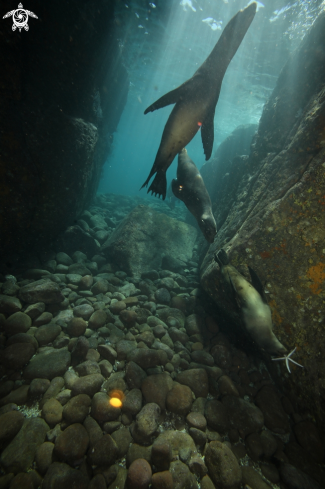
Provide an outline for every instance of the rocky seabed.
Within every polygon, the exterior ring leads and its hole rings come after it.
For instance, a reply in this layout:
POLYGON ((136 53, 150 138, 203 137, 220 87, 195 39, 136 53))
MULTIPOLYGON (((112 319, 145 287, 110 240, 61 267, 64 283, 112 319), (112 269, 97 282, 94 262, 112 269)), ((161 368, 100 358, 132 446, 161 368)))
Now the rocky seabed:
POLYGON ((299 413, 299 408, 279 392, 263 363, 256 358, 235 347, 218 327, 217 318, 206 313, 197 275, 197 246, 182 273, 163 269, 147 271, 139 277, 130 277, 99 253, 91 257, 77 250, 73 253, 55 252, 37 268, 29 268, 6 278, 1 285, 0 305, 1 345, 0 422, 0 489, 55 489, 76 488, 145 489, 150 486, 154 489, 227 489, 244 488, 319 489, 325 487, 324 444, 312 419, 299 413))

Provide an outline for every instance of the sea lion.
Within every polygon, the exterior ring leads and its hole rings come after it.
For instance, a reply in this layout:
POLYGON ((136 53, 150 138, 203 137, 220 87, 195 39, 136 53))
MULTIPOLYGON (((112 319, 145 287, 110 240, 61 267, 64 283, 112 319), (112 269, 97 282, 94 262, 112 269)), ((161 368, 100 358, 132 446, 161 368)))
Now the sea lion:
POLYGON ((216 224, 212 211, 212 207, 210 198, 202 177, 199 171, 194 163, 188 155, 187 151, 184 147, 178 156, 177 179, 172 179, 172 190, 175 196, 183 202, 197 221, 200 228, 205 238, 209 243, 213 243, 217 231, 216 224))
POLYGON ((171 113, 164 128, 160 145, 153 166, 147 179, 141 188, 147 186, 154 173, 156 175, 148 190, 154 194, 160 196, 165 200, 167 183, 166 178, 166 172, 177 154, 190 142, 200 128, 203 146, 207 161, 210 157, 212 152, 214 137, 214 116, 223 78, 229 64, 241 43, 256 13, 256 1, 236 14, 228 23, 214 48, 208 57, 192 77, 180 86, 164 95, 145 110, 144 114, 161 108, 171 104, 176 104, 171 113))
POLYGON ((252 284, 247 281, 230 263, 226 252, 222 249, 215 254, 215 258, 225 279, 231 287, 241 311, 243 321, 248 332, 252 338, 259 346, 270 354, 284 354, 287 350, 276 337, 272 330, 272 320, 270 307, 268 306, 262 285, 256 273, 249 267, 250 274, 252 279, 252 284))

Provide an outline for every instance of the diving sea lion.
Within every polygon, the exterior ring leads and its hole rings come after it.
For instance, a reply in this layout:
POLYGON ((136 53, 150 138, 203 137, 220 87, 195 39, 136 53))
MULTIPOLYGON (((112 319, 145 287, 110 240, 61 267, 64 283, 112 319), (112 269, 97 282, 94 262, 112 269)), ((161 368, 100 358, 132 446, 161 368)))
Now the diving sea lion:
POLYGON ((210 158, 212 152, 214 136, 214 116, 223 78, 229 64, 241 43, 256 13, 256 1, 239 12, 229 21, 216 45, 206 60, 190 79, 177 88, 167 93, 146 109, 144 114, 161 108, 171 104, 176 104, 171 113, 164 128, 160 145, 153 166, 147 179, 141 188, 147 186, 154 173, 156 175, 148 191, 165 199, 167 183, 166 178, 166 172, 175 157, 192 139, 200 128, 206 161, 210 158))
POLYGON ((210 198, 202 177, 199 171, 194 163, 188 155, 187 151, 184 147, 178 156, 177 179, 172 179, 172 189, 174 194, 178 199, 182 200, 188 209, 195 218, 205 238, 209 243, 213 243, 216 232, 216 223, 212 211, 210 198))
POLYGON ((252 279, 252 285, 233 267, 229 263, 227 253, 222 249, 215 254, 215 259, 220 267, 223 275, 225 279, 232 288, 235 294, 239 306, 241 310, 243 321, 248 332, 252 338, 259 346, 270 354, 284 354, 287 350, 278 340, 272 330, 272 321, 270 308, 267 304, 262 284, 254 271, 249 267, 250 274, 252 279))

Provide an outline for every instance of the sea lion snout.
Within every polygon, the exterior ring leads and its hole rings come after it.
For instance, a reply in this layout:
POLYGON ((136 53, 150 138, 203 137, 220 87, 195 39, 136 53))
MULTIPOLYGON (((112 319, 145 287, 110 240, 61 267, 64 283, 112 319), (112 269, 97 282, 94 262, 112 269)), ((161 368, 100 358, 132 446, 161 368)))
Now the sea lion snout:
POLYGON ((214 215, 203 215, 199 221, 198 220, 199 226, 205 238, 209 243, 213 243, 214 242, 214 238, 217 232, 217 229, 215 220, 213 216, 214 215))

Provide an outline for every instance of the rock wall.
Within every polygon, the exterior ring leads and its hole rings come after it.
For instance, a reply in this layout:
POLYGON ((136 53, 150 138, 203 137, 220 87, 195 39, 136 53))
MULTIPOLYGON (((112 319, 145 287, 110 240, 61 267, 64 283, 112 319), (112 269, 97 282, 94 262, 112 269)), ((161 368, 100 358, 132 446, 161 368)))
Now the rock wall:
MULTIPOLYGON (((2 69, 0 92, 1 149, 0 160, 0 211, 1 252, 8 257, 12 251, 18 252, 48 243, 74 221, 95 195, 103 165, 111 148, 112 138, 125 104, 129 86, 128 75, 122 64, 113 23, 115 2, 102 0, 79 2, 75 0, 64 2, 60 0, 50 4, 36 0, 32 0, 27 7, 37 15, 38 19, 29 18, 29 32, 12 31, 12 18, 1 20, 0 45, 0 61, 2 69)), ((1 5, 2 14, 13 9, 12 1, 4 0, 1 5)))
POLYGON ((290 350, 297 346, 296 361, 306 366, 303 370, 297 367, 290 376, 286 370, 284 362, 268 362, 286 392, 299 398, 299 402, 325 426, 325 365, 324 361, 325 343, 324 323, 325 277, 325 77, 325 11, 315 22, 299 48, 292 55, 280 74, 276 87, 264 108, 259 127, 248 158, 235 158, 231 166, 240 168, 238 181, 228 191, 228 198, 215 204, 222 223, 214 244, 210 246, 201 267, 201 283, 212 298, 239 322, 235 306, 227 288, 223 286, 219 269, 213 258, 214 252, 224 246, 232 263, 245 274, 248 265, 255 270, 265 285, 273 315, 275 333, 283 344, 290 350))

